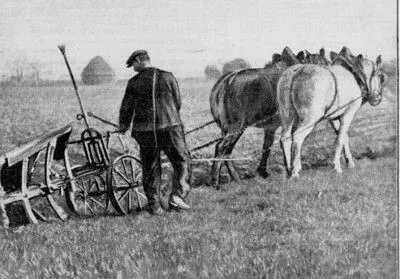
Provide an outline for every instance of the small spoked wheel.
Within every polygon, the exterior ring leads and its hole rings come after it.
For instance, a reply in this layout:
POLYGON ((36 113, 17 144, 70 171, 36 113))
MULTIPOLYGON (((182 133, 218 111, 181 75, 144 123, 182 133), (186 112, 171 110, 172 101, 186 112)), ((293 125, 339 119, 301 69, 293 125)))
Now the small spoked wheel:
POLYGON ((70 189, 67 196, 68 202, 69 205, 74 212, 80 216, 91 216, 106 213, 108 207, 109 201, 105 181, 103 177, 99 175, 92 175, 75 180, 73 189, 70 189))
POLYGON ((122 215, 126 215, 138 210, 142 209, 147 205, 147 200, 143 190, 142 179, 142 169, 140 161, 131 155, 126 154, 119 157, 114 160, 113 164, 109 166, 107 173, 107 184, 109 196, 115 210, 122 215))

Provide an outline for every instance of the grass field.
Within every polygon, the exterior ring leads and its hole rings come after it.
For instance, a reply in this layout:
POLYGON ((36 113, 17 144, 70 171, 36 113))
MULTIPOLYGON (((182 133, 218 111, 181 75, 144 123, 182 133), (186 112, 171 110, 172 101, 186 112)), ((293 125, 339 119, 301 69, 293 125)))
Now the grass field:
MULTIPOLYGON (((239 157, 255 157, 254 161, 237 163, 244 182, 224 184, 219 192, 209 188, 210 164, 204 163, 194 165, 193 188, 189 198, 194 210, 186 213, 171 213, 157 218, 145 213, 123 217, 106 216, 84 219, 73 217, 65 223, 52 222, 0 230, 0 278, 250 278, 396 278, 398 227, 397 221, 398 207, 396 180, 397 173, 396 146, 397 141, 396 122, 396 106, 398 99, 393 88, 384 91, 384 101, 378 107, 362 106, 350 128, 350 146, 356 159, 356 169, 345 169, 340 177, 334 173, 331 166, 333 151, 334 133, 327 123, 321 122, 304 143, 303 156, 304 170, 298 180, 288 182, 283 171, 283 158, 277 139, 273 146, 269 166, 272 176, 264 181, 254 175, 262 145, 262 130, 248 129, 238 143, 233 155, 239 157)), ((74 117, 79 111, 77 102, 72 87, 2 88, 0 94, 0 152, 4 153, 34 137, 69 122, 74 122, 74 137, 84 128, 74 117)), ((183 99, 182 116, 186 129, 190 129, 210 119, 208 99, 213 82, 198 80, 181 80, 180 85, 183 99)), ((79 88, 86 109, 115 122, 126 84, 119 83, 111 85, 79 88)), ((219 129, 212 125, 187 138, 190 148, 219 136, 219 129)), ((195 157, 213 157, 213 146, 191 155, 195 157)), ((103 131, 111 128, 93 120, 91 125, 103 131)), ((112 140, 112 150, 119 151, 118 141, 112 140)), ((224 175, 223 183, 229 179, 224 175)))

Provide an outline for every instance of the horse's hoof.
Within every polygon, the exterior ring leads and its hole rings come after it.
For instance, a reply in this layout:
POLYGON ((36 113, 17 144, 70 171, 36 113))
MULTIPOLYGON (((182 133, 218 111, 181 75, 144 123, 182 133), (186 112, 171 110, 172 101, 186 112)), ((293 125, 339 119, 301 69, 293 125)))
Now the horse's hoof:
POLYGON ((256 170, 259 176, 265 179, 269 177, 270 175, 265 169, 257 168, 256 170))
POLYGON ((211 185, 211 187, 217 190, 220 190, 220 185, 215 182, 212 182, 211 185))
POLYGON ((299 178, 299 174, 292 174, 289 178, 289 180, 295 180, 299 178))
POLYGON ((335 170, 337 174, 341 174, 343 172, 341 168, 335 167, 334 170, 335 170))
POLYGON ((348 162, 348 168, 355 168, 355 163, 353 162, 348 162))

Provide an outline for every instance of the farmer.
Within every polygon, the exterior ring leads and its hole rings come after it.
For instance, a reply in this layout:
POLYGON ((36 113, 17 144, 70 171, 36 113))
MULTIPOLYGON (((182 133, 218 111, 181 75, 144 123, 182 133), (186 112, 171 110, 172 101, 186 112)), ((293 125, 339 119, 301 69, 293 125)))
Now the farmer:
POLYGON ((151 214, 160 215, 165 212, 162 206, 161 193, 161 164, 160 151, 164 151, 174 168, 172 192, 168 198, 168 203, 171 208, 186 210, 191 208, 185 201, 190 189, 190 177, 191 171, 189 163, 190 155, 186 145, 182 122, 180 117, 181 97, 177 82, 173 74, 156 68, 151 65, 148 53, 144 50, 138 50, 133 52, 126 62, 127 67, 132 67, 138 74, 131 78, 128 82, 120 110, 119 119, 120 132, 125 133, 132 122, 132 137, 139 143, 143 173, 143 182, 144 190, 148 200, 148 209, 151 214))

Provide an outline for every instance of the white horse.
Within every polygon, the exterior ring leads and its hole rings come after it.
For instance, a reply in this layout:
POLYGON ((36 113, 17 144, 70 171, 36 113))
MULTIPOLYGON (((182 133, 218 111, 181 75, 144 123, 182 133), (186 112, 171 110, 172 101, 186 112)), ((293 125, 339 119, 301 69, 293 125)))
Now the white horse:
POLYGON ((331 52, 332 66, 325 67, 316 65, 296 65, 289 68, 283 73, 278 83, 277 98, 279 106, 279 113, 282 125, 281 146, 283 150, 287 170, 291 178, 298 177, 301 169, 301 147, 304 140, 310 133, 318 122, 323 119, 328 119, 335 130, 337 137, 333 165, 337 173, 341 173, 340 157, 343 149, 347 163, 350 168, 354 167, 354 163, 349 146, 348 129, 356 113, 363 103, 368 102, 373 106, 379 105, 382 98, 382 86, 385 80, 385 75, 381 72, 382 60, 380 54, 377 58, 375 63, 366 59, 361 55, 354 57, 346 47, 338 54, 331 52))

